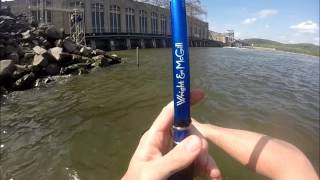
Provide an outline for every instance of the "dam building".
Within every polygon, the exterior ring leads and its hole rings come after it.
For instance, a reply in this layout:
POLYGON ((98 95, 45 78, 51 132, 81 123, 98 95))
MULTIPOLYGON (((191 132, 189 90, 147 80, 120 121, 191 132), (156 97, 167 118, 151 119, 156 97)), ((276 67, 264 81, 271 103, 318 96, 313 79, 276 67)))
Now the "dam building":
MULTIPOLYGON (((81 21, 81 25, 76 27, 81 29, 80 34, 82 33, 86 43, 93 47, 108 50, 129 49, 138 47, 143 48, 171 47, 171 30, 170 13, 169 9, 131 0, 15 0, 12 4, 11 8, 14 14, 19 14, 23 13, 31 20, 45 23, 52 24, 59 28, 64 28, 67 34, 69 34, 74 31, 71 20, 74 13, 77 13, 77 20, 81 21)), ((204 47, 210 45, 208 30, 208 23, 197 18, 188 17, 188 24, 189 46, 194 47, 204 47)))

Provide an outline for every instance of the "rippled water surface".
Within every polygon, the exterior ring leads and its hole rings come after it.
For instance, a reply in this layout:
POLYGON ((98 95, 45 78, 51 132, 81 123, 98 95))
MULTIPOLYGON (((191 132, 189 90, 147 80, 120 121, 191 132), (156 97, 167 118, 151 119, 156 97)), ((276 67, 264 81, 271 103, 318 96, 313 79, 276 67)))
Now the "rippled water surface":
MULTIPOLYGON (((121 55, 127 57, 127 63, 99 70, 88 75, 75 77, 50 85, 46 88, 29 90, 24 92, 17 92, 2 100, 1 111, 1 144, 0 179, 29 180, 77 180, 119 179, 126 169, 130 158, 142 133, 148 128, 163 106, 170 100, 172 95, 171 70, 171 58, 169 49, 151 49, 140 51, 141 65, 139 69, 135 66, 135 51, 121 51, 121 55)), ((315 57, 277 52, 266 52, 250 50, 207 48, 191 49, 192 87, 206 90, 206 99, 198 105, 192 109, 192 115, 201 121, 213 123, 226 127, 256 131, 289 141, 297 146, 305 152, 315 167, 319 170, 319 59, 315 57)), ((224 179, 262 179, 241 166, 216 147, 211 145, 211 153, 215 158, 222 171, 224 179)))

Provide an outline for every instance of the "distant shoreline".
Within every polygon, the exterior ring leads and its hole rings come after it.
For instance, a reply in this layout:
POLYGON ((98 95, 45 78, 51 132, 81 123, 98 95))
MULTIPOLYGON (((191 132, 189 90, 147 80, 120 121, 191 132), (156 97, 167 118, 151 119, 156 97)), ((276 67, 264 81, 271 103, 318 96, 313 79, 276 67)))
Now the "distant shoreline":
POLYGON ((246 39, 241 41, 242 43, 245 47, 258 49, 271 50, 284 52, 291 53, 308 55, 318 57, 320 57, 320 47, 316 45, 312 44, 305 43, 295 44, 284 44, 279 42, 263 39, 246 39))
POLYGON ((250 47, 244 47, 242 48, 251 49, 263 51, 273 51, 282 52, 290 54, 302 55, 316 57, 320 58, 320 56, 310 54, 306 53, 300 53, 288 51, 280 50, 275 49, 277 48, 269 48, 256 46, 254 47, 248 46, 250 47))

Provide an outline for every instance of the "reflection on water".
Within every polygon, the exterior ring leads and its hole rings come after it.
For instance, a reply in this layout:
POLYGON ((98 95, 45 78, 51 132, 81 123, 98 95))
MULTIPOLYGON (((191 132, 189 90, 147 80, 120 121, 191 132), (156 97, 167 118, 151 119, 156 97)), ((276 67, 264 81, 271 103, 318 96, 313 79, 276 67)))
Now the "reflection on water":
MULTIPOLYGON (((35 89, 23 92, 15 92, 2 101, 1 112, 1 154, 0 173, 1 179, 21 179, 26 180, 43 179, 47 180, 66 179, 78 180, 95 179, 119 179, 126 169, 130 158, 142 133, 146 130, 164 105, 170 100, 172 95, 171 74, 171 58, 169 49, 141 50, 141 66, 139 70, 135 65, 135 51, 123 51, 119 53, 128 58, 127 63, 109 68, 103 69, 85 76, 71 78, 42 89, 35 89)), ((318 170, 319 164, 319 59, 315 57, 275 52, 262 52, 252 50, 205 48, 191 49, 191 64, 192 88, 203 88, 207 94, 205 100, 192 109, 192 113, 197 119, 227 127, 256 131, 289 141, 304 151, 318 170)), ((216 147, 212 146, 211 152, 222 170, 225 179, 261 179, 241 166, 216 147)))

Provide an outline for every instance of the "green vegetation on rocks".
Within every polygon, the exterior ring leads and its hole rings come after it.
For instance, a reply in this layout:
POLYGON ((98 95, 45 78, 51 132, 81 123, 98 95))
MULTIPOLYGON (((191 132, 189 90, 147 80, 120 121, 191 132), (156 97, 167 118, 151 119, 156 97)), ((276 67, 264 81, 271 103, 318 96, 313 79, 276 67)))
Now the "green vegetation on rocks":
POLYGON ((245 45, 249 46, 253 45, 253 47, 257 47, 270 48, 277 50, 282 51, 297 53, 306 54, 316 56, 320 56, 320 47, 316 45, 312 44, 305 43, 293 44, 284 44, 279 42, 263 39, 245 39, 241 42, 245 45))

